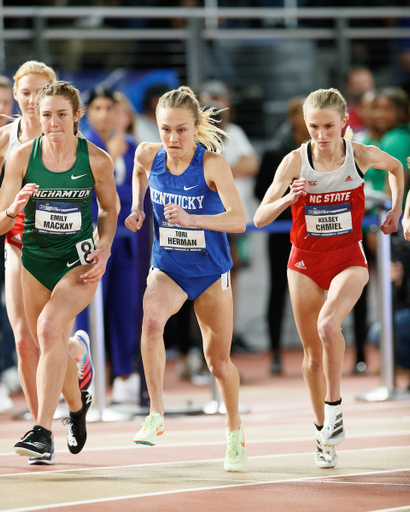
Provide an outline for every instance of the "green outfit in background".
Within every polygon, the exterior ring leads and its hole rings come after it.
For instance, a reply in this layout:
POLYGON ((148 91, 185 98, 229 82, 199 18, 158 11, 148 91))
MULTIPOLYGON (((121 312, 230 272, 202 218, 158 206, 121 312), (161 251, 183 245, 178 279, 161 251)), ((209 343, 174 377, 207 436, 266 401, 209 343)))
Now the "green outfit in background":
MULTIPOLYGON (((389 131, 382 137, 380 141, 374 140, 367 136, 363 139, 363 144, 376 146, 391 156, 398 159, 402 163, 404 171, 408 173, 407 161, 407 157, 410 156, 410 127, 407 125, 401 125, 389 131)), ((365 181, 370 183, 373 189, 377 191, 385 191, 388 172, 384 170, 369 168, 365 175, 365 181)))

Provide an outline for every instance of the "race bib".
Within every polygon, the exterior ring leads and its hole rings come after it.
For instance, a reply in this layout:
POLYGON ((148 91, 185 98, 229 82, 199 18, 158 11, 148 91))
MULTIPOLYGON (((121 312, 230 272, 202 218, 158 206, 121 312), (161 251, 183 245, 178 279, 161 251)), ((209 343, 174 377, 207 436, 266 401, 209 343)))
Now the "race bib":
POLYGON ((77 233, 80 231, 82 222, 81 215, 81 204, 52 202, 44 201, 37 201, 36 205, 35 222, 35 229, 38 233, 47 235, 51 234, 56 235, 69 235, 77 233))
POLYGON ((344 235, 352 231, 352 225, 351 206, 349 202, 338 205, 321 206, 315 205, 305 205, 305 217, 308 236, 325 237, 344 235))
POLYGON ((165 250, 206 252, 205 234, 204 230, 182 227, 170 224, 164 219, 160 219, 161 223, 159 230, 159 240, 161 249, 165 250))

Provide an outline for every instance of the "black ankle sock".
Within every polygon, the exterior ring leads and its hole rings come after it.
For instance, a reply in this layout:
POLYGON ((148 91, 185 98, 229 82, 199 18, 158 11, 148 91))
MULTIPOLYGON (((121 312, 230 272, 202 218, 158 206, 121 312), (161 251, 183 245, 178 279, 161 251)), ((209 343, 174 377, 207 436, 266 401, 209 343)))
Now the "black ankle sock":
POLYGON ((83 412, 84 407, 84 403, 82 407, 79 411, 73 412, 74 411, 70 411, 70 416, 75 417, 80 417, 83 412))
POLYGON ((323 429, 323 425, 321 426, 319 426, 314 423, 315 426, 318 431, 321 431, 323 429))
POLYGON ((325 404, 332 406, 336 406, 341 404, 342 403, 342 399, 340 398, 338 401, 332 402, 325 401, 325 404))

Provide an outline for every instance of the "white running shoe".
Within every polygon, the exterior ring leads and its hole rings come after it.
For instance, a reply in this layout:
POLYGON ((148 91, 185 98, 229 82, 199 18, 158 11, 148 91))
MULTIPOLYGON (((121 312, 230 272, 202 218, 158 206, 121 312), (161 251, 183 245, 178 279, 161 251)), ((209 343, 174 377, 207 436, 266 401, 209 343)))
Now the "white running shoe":
POLYGON ((164 433, 164 418, 158 413, 151 413, 146 417, 141 429, 134 437, 133 440, 136 444, 140 444, 150 446, 154 446, 156 443, 156 436, 160 435, 164 433))
POLYGON ((321 431, 316 430, 316 446, 315 461, 318 466, 322 468, 332 468, 336 466, 338 461, 338 457, 335 450, 333 446, 327 446, 322 444, 321 437, 321 431))
POLYGON ((234 472, 242 470, 245 466, 247 461, 247 453, 245 445, 245 440, 242 425, 238 431, 232 431, 226 430, 227 444, 224 466, 225 471, 234 472))
POLYGON ((342 408, 341 404, 334 406, 325 404, 325 419, 323 428, 321 431, 321 440, 323 445, 330 446, 334 446, 340 444, 345 438, 345 430, 343 425, 343 421, 342 408))
POLYGON ((115 403, 124 403, 139 404, 140 386, 140 376, 136 373, 132 373, 128 378, 124 380, 119 376, 115 378, 113 382, 112 393, 112 401, 115 403))

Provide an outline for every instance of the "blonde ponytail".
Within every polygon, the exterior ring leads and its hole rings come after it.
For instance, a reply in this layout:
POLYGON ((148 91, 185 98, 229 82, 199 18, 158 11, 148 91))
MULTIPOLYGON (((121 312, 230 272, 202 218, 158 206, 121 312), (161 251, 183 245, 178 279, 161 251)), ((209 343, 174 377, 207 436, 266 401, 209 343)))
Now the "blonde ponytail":
POLYGON ((352 140, 354 135, 354 133, 351 127, 349 126, 348 125, 345 131, 344 138, 348 140, 352 140))

